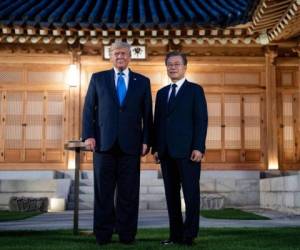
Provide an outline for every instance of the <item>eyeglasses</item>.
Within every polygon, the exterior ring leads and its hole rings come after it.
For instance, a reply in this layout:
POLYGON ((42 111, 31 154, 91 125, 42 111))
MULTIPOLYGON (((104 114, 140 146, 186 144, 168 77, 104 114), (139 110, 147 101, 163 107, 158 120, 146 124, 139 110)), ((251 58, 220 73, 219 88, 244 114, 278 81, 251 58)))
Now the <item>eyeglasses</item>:
POLYGON ((173 68, 171 67, 178 68, 184 64, 177 63, 175 64, 167 64, 166 67, 169 68, 173 68))

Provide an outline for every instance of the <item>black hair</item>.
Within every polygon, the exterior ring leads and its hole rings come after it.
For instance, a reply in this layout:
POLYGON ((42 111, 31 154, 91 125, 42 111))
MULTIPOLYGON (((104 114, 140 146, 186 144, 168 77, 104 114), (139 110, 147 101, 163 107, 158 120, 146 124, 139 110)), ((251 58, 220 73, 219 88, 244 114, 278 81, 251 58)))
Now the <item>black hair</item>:
POLYGON ((170 51, 172 52, 168 52, 165 57, 165 65, 167 65, 167 62, 170 57, 179 56, 181 57, 184 65, 187 65, 187 59, 186 54, 183 53, 178 51, 170 51))

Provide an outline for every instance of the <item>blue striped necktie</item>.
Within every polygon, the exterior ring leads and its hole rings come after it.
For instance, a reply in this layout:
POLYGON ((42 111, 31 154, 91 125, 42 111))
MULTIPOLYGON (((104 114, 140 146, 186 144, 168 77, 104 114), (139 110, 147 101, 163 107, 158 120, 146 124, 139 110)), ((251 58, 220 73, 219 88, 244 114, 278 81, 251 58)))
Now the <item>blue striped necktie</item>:
POLYGON ((120 105, 121 106, 122 106, 126 95, 126 86, 124 76, 125 74, 123 72, 119 72, 118 74, 117 85, 117 92, 120 105))

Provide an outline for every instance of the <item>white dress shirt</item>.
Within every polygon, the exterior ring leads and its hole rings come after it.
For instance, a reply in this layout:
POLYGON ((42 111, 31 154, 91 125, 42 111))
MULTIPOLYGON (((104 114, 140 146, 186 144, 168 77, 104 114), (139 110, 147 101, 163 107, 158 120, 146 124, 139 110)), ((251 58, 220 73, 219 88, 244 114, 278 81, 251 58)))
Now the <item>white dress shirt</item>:
POLYGON ((176 82, 174 82, 170 83, 169 88, 168 100, 169 100, 172 90, 172 85, 175 84, 177 85, 175 95, 176 96, 179 90, 183 84, 185 82, 186 78, 182 78, 182 79, 176 82))
MULTIPOLYGON (((129 76, 129 69, 127 68, 121 72, 125 73, 124 74, 123 77, 125 81, 126 89, 127 90, 128 90, 129 76)), ((115 74, 115 86, 117 89, 117 81, 119 76, 118 74, 120 71, 118 69, 114 68, 115 74)))

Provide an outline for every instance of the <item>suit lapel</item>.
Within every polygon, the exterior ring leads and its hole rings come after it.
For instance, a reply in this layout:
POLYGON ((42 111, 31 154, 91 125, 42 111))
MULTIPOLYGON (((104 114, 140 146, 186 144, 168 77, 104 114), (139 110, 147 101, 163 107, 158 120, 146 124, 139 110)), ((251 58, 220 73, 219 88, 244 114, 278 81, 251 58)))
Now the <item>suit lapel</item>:
POLYGON ((171 86, 168 86, 168 87, 164 89, 162 93, 162 97, 161 97, 163 101, 162 101, 160 105, 161 105, 162 114, 163 114, 167 115, 168 111, 167 109, 168 105, 168 99, 169 87, 171 86))
POLYGON ((132 94, 135 88, 136 81, 137 81, 134 73, 130 70, 129 71, 129 76, 128 87, 125 98, 124 103, 125 104, 132 94))
POLYGON ((108 85, 113 98, 115 102, 119 105, 119 101, 117 95, 115 84, 115 74, 114 69, 113 69, 109 71, 108 76, 108 85))
MULTIPOLYGON (((185 91, 188 84, 188 82, 186 79, 185 81, 181 87, 176 95, 174 102, 174 106, 173 104, 172 107, 168 112, 168 114, 172 113, 176 107, 178 103, 178 102, 183 95, 185 91)), ((168 100, 168 96, 166 99, 168 100)))

